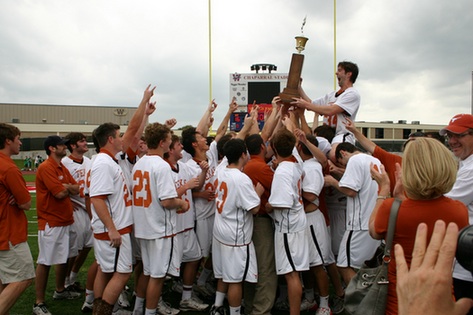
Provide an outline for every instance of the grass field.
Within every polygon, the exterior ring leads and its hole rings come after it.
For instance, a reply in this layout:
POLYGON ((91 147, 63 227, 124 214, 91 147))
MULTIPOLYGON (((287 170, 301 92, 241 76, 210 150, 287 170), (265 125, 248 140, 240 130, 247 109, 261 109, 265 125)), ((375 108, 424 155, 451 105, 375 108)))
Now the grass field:
MULTIPOLYGON (((46 294, 46 303, 50 312, 54 315, 68 315, 83 314, 80 309, 84 301, 84 297, 74 300, 53 300, 52 295, 54 291, 55 287, 54 283, 55 279, 54 269, 51 267, 46 294)), ((32 205, 30 210, 26 212, 28 220, 28 243, 35 262, 38 256, 37 229, 36 198, 36 194, 32 194, 32 205)), ((22 295, 10 312, 10 315, 23 315, 32 314, 32 308, 35 301, 35 288, 33 283, 22 295)), ((174 308, 178 308, 180 299, 180 294, 174 292, 169 289, 170 284, 168 283, 165 288, 163 297, 165 301, 171 304, 174 308)), ((79 272, 78 280, 84 288, 85 286, 87 270, 93 260, 93 249, 89 254, 87 260, 79 272)), ((25 174, 24 177, 27 182, 35 182, 35 174, 25 174)), ((183 314, 208 314, 208 312, 180 312, 183 314)), ((129 280, 130 294, 133 290, 133 277, 129 280)), ((278 311, 272 313, 276 315, 288 314, 289 312, 278 311)), ((16 164, 21 168, 23 162, 16 160, 16 164)), ((212 304, 213 301, 207 301, 206 303, 212 304)), ((302 312, 302 314, 309 314, 309 312, 302 312)))

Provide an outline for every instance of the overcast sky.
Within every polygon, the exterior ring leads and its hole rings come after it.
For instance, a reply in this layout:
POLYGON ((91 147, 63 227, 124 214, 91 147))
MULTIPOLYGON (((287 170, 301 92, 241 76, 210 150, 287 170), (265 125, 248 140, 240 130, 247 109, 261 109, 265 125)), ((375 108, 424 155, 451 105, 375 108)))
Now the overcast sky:
MULTIPOLYGON (((44 1, 0 0, 0 102, 52 104, 137 106, 144 90, 149 83, 157 86, 155 98, 158 108, 151 121, 161 121, 174 116, 178 121, 177 127, 197 123, 209 100, 209 57, 208 0, 158 1, 87 0, 75 1, 53 0, 44 1)), ((422 123, 446 124, 454 114, 471 112, 473 56, 473 0, 396 0, 337 0, 337 44, 336 61, 349 60, 358 64, 361 72, 355 85, 361 93, 361 105, 357 119, 365 121, 398 120, 418 120, 422 123)), ((277 65, 279 73, 288 72, 295 43, 294 36, 300 33, 301 21, 307 16, 304 33, 309 39, 304 54, 303 87, 312 99, 334 90, 334 1, 324 0, 219 0, 212 0, 212 96, 219 105, 214 117, 218 123, 227 110, 229 101, 229 73, 248 73, 253 63, 271 63, 277 65)))

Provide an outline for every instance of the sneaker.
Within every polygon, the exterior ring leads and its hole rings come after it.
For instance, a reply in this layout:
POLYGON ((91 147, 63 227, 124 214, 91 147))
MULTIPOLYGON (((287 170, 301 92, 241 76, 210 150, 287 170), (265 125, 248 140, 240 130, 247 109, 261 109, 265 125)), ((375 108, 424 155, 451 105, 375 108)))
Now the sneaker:
POLYGON ((180 310, 172 308, 170 304, 161 300, 158 304, 157 310, 157 314, 166 315, 177 315, 180 311, 180 310))
POLYGON ((285 299, 281 299, 276 301, 274 305, 274 309, 278 310, 282 310, 285 311, 289 310, 289 303, 287 299, 287 298, 285 299))
POLYGON ((130 303, 128 297, 128 292, 125 288, 120 294, 118 300, 118 305, 123 308, 126 308, 130 307, 130 303))
POLYGON ((210 314, 213 315, 226 315, 227 313, 227 312, 224 306, 221 306, 217 307, 214 305, 213 305, 210 311, 210 314))
POLYGON ((93 303, 89 303, 86 301, 84 301, 83 306, 82 304, 81 311, 84 313, 91 313, 93 309, 93 303))
POLYGON ((317 304, 315 300, 315 299, 312 301, 310 301, 306 298, 304 298, 301 303, 300 310, 303 311, 308 311, 306 310, 315 311, 317 308, 317 304))
POLYGON ((38 303, 40 304, 36 304, 33 306, 33 310, 32 314, 35 315, 52 315, 47 308, 45 303, 38 303))
POLYGON ((208 308, 208 306, 210 305, 199 302, 195 299, 191 297, 190 299, 182 300, 180 302, 179 309, 182 311, 202 311, 208 308))
POLYGON ((74 282, 74 283, 67 286, 68 289, 75 292, 85 292, 85 288, 82 287, 79 282, 74 282))
POLYGON ((332 313, 330 309, 328 308, 327 308, 322 307, 318 308, 315 314, 316 315, 332 315, 332 313))
POLYGON ((344 297, 340 297, 336 295, 334 295, 332 301, 331 309, 334 314, 338 314, 344 311, 344 297))
POLYGON ((66 288, 61 292, 59 292, 55 290, 53 294, 53 299, 58 300, 68 300, 80 298, 81 294, 73 291, 68 288, 66 288))
POLYGON ((198 295, 204 299, 212 299, 215 293, 215 288, 214 288, 208 283, 204 284, 206 285, 197 285, 197 284, 193 286, 193 291, 197 293, 198 295))

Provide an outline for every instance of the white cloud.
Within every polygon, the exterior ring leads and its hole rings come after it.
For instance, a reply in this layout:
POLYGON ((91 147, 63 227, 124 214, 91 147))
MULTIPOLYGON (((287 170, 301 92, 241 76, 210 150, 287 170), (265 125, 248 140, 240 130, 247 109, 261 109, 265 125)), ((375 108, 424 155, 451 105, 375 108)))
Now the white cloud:
MULTIPOLYGON (((45 2, 21 0, 14 1, 0 0, 0 102, 118 105, 134 106, 138 103, 147 84, 157 85, 158 112, 152 117, 157 121, 176 116, 179 125, 196 124, 209 99, 208 0, 157 1, 146 0, 138 2, 102 0, 68 1, 52 0, 45 2)), ((457 112, 470 112, 471 93, 473 4, 470 0, 447 1, 401 0, 394 3, 382 0, 338 1, 337 6, 337 60, 352 60, 360 66, 360 75, 356 85, 362 94, 362 105, 357 119, 369 121, 404 119, 443 124, 457 112)), ((287 72, 294 47, 294 35, 299 33, 302 19, 308 15, 304 33, 309 39, 306 49, 303 73, 305 89, 313 98, 324 94, 334 88, 333 2, 320 0, 302 0, 290 2, 281 0, 263 0, 217 1, 212 2, 212 95, 221 106, 216 113, 216 122, 223 118, 229 100, 228 73, 249 71, 250 64, 264 62, 276 64, 279 72, 287 72)))

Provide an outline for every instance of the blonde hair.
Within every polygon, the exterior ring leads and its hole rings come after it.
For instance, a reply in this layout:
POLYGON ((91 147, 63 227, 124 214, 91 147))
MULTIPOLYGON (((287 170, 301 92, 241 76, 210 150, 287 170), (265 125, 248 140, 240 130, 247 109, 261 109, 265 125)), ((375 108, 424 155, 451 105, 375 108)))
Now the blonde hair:
POLYGON ((404 151, 402 165, 402 180, 405 192, 409 198, 419 200, 427 200, 437 198, 451 190, 456 180, 457 168, 457 163, 452 154, 444 145, 437 140, 432 138, 417 138, 408 143, 404 151))

